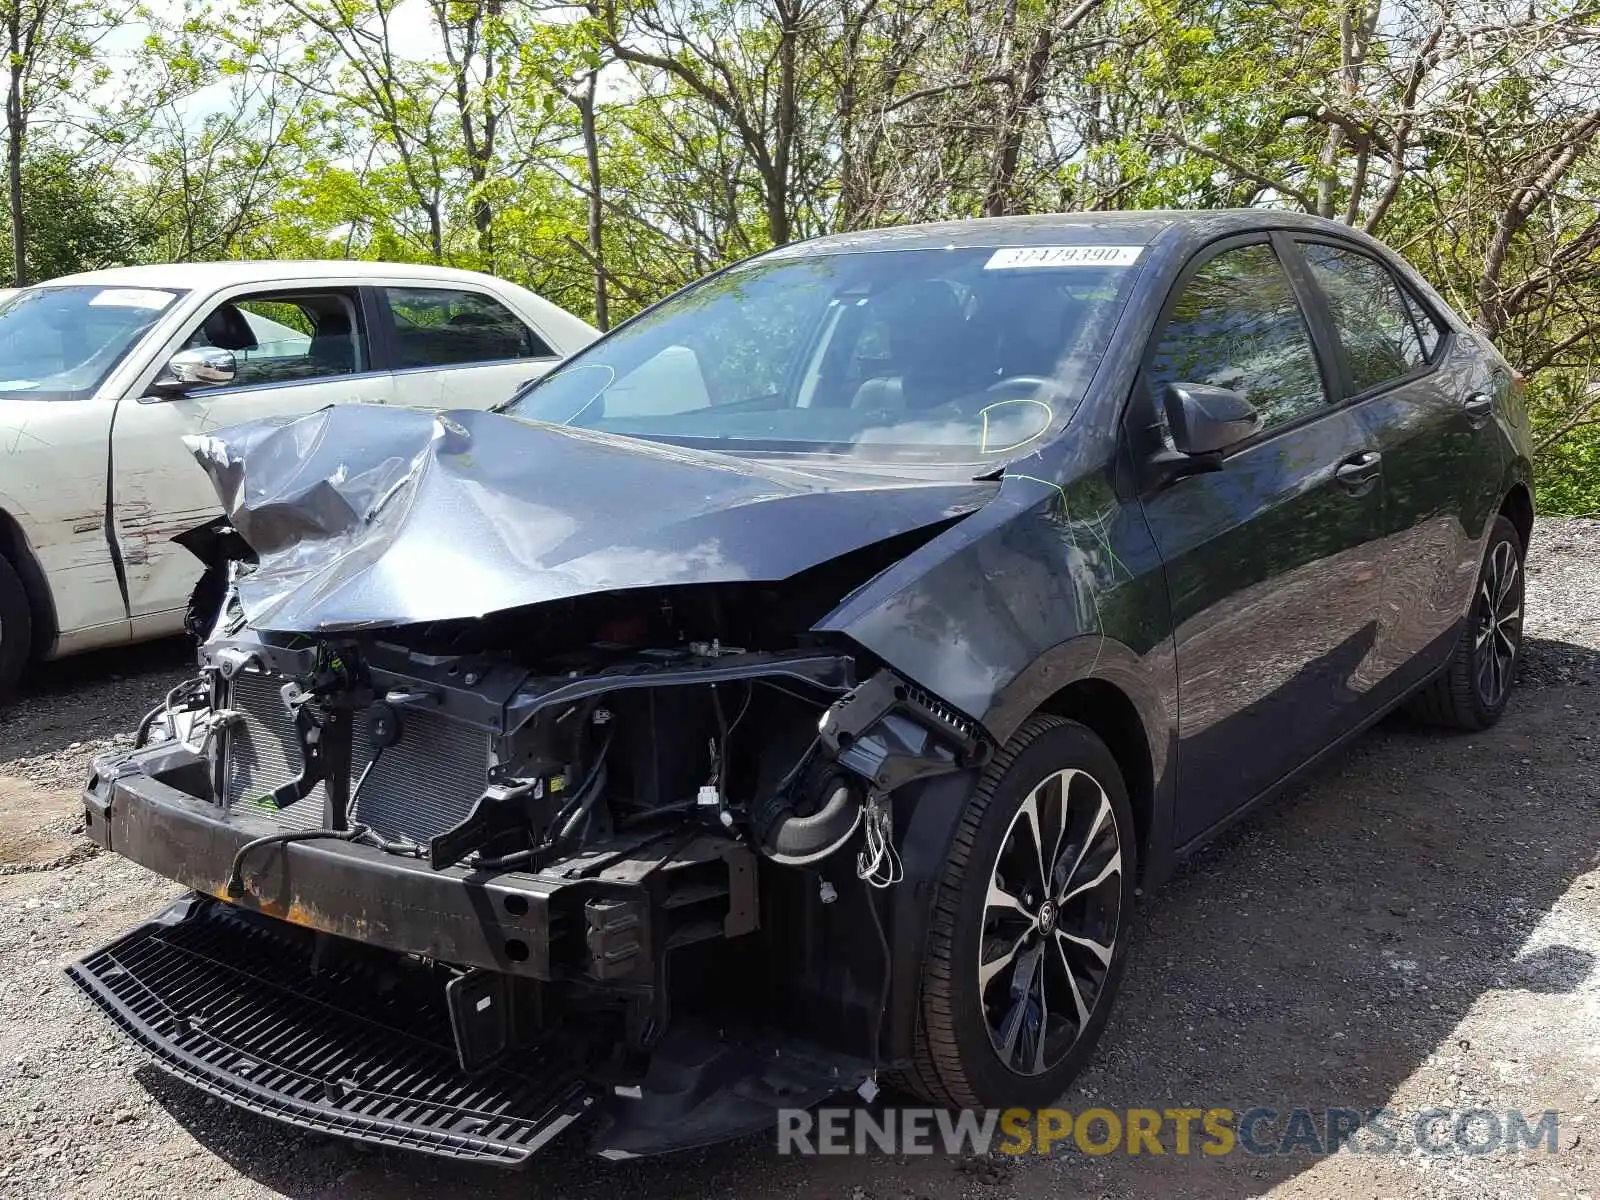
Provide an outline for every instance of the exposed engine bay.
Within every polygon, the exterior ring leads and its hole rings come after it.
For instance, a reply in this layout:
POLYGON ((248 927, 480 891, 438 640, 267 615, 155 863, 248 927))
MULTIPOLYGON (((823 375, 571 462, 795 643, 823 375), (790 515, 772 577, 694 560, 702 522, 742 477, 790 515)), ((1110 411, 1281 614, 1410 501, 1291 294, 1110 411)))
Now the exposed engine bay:
POLYGON ((214 567, 198 591, 199 672, 145 719, 135 751, 101 759, 85 793, 89 832, 104 845, 194 889, 193 897, 71 969, 74 980, 166 1068, 214 1094, 298 1125, 439 1153, 515 1165, 570 1123, 591 1115, 595 1150, 620 1157, 693 1146, 770 1125, 776 1109, 866 1087, 907 1052, 887 1039, 897 954, 927 889, 903 900, 902 845, 920 786, 980 769, 991 751, 981 727, 844 639, 810 629, 849 592, 946 526, 948 519, 850 549, 782 582, 732 581, 604 590, 461 618, 307 634, 256 628, 239 600, 258 555, 225 520, 186 541, 214 567))

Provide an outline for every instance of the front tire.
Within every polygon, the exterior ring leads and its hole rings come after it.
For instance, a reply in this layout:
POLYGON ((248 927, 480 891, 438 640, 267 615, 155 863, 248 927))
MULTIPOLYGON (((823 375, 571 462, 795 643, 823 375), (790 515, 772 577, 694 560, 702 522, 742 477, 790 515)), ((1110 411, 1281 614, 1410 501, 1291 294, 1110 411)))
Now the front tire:
POLYGON ((1524 548, 1515 526, 1503 515, 1495 519, 1477 581, 1471 613, 1446 670, 1421 690, 1406 706, 1409 713, 1424 724, 1470 733, 1486 729, 1497 721, 1506 707, 1522 644, 1524 601, 1524 548))
POLYGON ((1084 725, 1054 717, 1035 716, 996 754, 968 802, 937 890, 923 971, 913 1068, 900 1083, 934 1104, 968 1108, 1047 1105, 1059 1097, 1087 1060, 1104 1027, 1122 973, 1135 889, 1136 835, 1122 773, 1106 745, 1084 725))

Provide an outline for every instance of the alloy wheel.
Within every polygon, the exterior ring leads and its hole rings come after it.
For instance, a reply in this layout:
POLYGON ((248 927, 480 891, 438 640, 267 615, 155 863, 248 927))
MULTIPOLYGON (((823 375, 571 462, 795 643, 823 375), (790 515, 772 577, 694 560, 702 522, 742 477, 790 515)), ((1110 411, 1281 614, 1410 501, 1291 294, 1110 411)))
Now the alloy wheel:
POLYGON ((1083 1034, 1105 987, 1120 930, 1123 858, 1117 824, 1109 796, 1098 781, 1083 770, 1067 769, 1047 777, 1029 793, 1014 816, 996 858, 988 885, 977 966, 979 994, 993 1049, 1007 1068, 1021 1075, 1038 1076, 1061 1064, 1083 1034))
POLYGON ((1510 685, 1521 638, 1523 609, 1523 582, 1519 556, 1511 542, 1502 540, 1493 547, 1480 584, 1476 616, 1474 663, 1476 685, 1481 702, 1492 709, 1499 704, 1510 685))

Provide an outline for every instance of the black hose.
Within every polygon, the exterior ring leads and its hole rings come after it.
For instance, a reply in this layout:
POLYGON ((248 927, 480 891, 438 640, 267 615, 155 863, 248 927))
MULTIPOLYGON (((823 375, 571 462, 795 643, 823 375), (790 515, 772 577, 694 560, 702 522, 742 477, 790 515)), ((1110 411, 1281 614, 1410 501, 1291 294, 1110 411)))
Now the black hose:
POLYGON ((773 794, 780 795, 786 792, 809 763, 813 754, 821 743, 820 735, 815 737, 786 774, 775 786, 772 790, 773 794))
POLYGON ((583 802, 586 791, 595 780, 600 768, 604 763, 614 736, 615 725, 609 726, 588 774, 558 811, 551 823, 551 827, 558 829, 565 824, 575 809, 583 802))
POLYGON ((552 820, 549 827, 557 832, 543 846, 527 848, 494 858, 474 857, 469 864, 475 869, 500 870, 526 865, 537 854, 561 842, 586 815, 604 788, 606 759, 614 733, 613 725, 608 730, 589 773, 574 791, 552 820))
POLYGON ((134 740, 134 749, 140 749, 145 746, 149 732, 158 718, 165 714, 167 710, 165 705, 158 705, 142 718, 137 728, 134 740))
POLYGON ((878 908, 874 888, 863 885, 864 895, 881 948, 883 959, 883 972, 879 995, 878 1012, 869 1032, 870 1059, 875 1072, 879 1064, 881 1029, 887 1011, 892 973, 892 955, 889 943, 878 908))
POLYGON ((538 851, 533 847, 494 858, 475 857, 469 864, 473 869, 490 870, 504 870, 527 865, 538 851))
POLYGON ((410 842, 389 840, 369 828, 366 834, 358 840, 363 844, 372 846, 383 852, 405 857, 420 858, 426 852, 424 847, 410 842))
POLYGON ((240 847, 233 858, 225 888, 227 895, 232 898, 242 897, 246 890, 242 873, 244 860, 248 854, 257 849, 271 845, 314 840, 357 841, 368 833, 367 826, 353 825, 350 829, 341 831, 328 829, 294 831, 270 835, 251 840, 240 847))
POLYGON ((353 821, 358 815, 360 794, 372 771, 377 765, 385 747, 379 744, 363 769, 357 781, 348 798, 349 814, 353 821))
POLYGON ((699 807, 696 801, 681 801, 658 806, 618 820, 617 829, 628 829, 662 817, 681 814, 694 811, 699 807))
POLYGON ((607 775, 607 767, 603 757, 596 764, 593 781, 582 801, 567 819, 556 835, 556 843, 563 843, 573 836, 589 814, 598 798, 603 793, 607 775))
POLYGON ((713 683, 710 688, 712 702, 719 733, 715 774, 719 810, 725 808, 725 781, 727 770, 727 749, 729 730, 718 692, 717 685, 713 683))
POLYGON ((162 703, 143 716, 137 728, 134 741, 134 749, 143 748, 147 741, 149 733, 157 719, 172 712, 181 695, 182 702, 190 702, 193 698, 192 693, 207 685, 203 677, 196 677, 182 682, 168 692, 162 703))

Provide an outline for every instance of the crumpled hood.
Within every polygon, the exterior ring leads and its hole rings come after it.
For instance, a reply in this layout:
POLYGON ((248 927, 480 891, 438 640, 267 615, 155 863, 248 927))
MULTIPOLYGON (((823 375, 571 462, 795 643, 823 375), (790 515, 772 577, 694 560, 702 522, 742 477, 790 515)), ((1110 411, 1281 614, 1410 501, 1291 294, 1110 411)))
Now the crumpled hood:
POLYGON ((804 469, 528 421, 479 410, 433 411, 350 403, 296 418, 271 418, 184 440, 211 478, 232 525, 257 556, 259 566, 239 583, 239 599, 249 621, 259 629, 292 632, 330 631, 462 618, 595 592, 663 585, 781 579, 860 547, 970 512, 995 493, 998 483, 941 482, 804 469))

